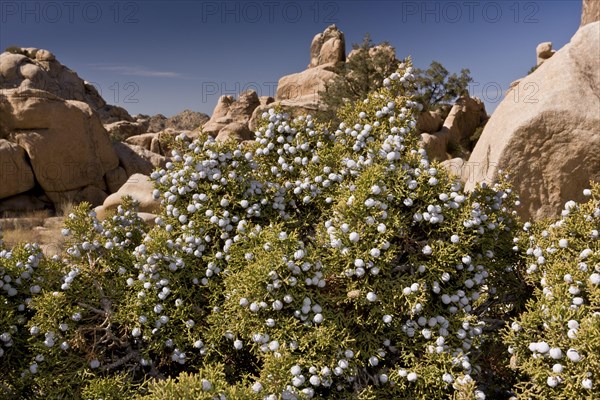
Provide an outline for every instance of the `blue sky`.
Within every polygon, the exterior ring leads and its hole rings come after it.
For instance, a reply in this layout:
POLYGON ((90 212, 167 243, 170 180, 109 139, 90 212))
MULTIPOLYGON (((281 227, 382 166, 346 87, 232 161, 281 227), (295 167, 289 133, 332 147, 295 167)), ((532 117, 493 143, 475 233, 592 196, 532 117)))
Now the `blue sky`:
POLYGON ((220 94, 235 94, 246 89, 255 89, 261 95, 274 95, 277 80, 282 76, 305 69, 309 61, 309 46, 314 35, 334 23, 345 33, 347 52, 368 32, 375 43, 388 41, 396 48, 398 59, 410 55, 417 67, 426 67, 434 59, 453 72, 468 67, 475 81, 470 94, 484 98, 489 114, 496 107, 511 82, 525 75, 535 63, 535 48, 540 42, 551 41, 557 50, 568 42, 579 26, 581 14, 581 0, 553 0, 531 1, 502 0, 430 1, 411 0, 275 1, 124 1, 106 0, 84 1, 16 1, 0 0, 0 48, 14 45, 49 49, 62 62, 98 88, 107 102, 125 107, 131 113, 174 115, 186 108, 211 114, 220 94))

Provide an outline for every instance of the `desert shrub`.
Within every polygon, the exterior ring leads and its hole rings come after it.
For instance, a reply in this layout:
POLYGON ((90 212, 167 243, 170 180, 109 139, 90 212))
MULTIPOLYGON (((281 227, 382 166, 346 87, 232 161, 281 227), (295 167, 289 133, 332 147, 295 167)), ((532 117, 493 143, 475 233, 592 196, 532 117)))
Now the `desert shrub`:
POLYGON ((28 362, 32 354, 28 346, 28 331, 27 324, 33 314, 29 307, 32 300, 48 283, 41 272, 57 262, 46 259, 37 244, 22 244, 9 249, 4 247, 0 238, 0 281, 3 285, 0 291, 0 368, 3 372, 0 378, 0 394, 15 398, 19 394, 28 392, 27 386, 21 378, 22 372, 27 370, 30 366, 28 362))
POLYGON ((318 95, 325 108, 317 116, 323 120, 330 120, 340 123, 335 112, 347 102, 354 103, 364 100, 370 93, 376 90, 381 86, 381 82, 397 70, 400 60, 396 59, 394 48, 386 42, 375 45, 367 33, 360 44, 352 44, 353 50, 350 57, 345 62, 335 66, 335 72, 339 74, 331 81, 326 84, 324 90, 318 95))
POLYGON ((103 394, 112 393, 108 398, 116 398, 117 386, 120 393, 127 393, 127 385, 116 385, 110 381, 119 380, 118 374, 129 375, 127 382, 136 374, 139 367, 137 339, 130 334, 135 324, 132 298, 133 294, 127 290, 127 281, 121 277, 134 271, 134 248, 139 245, 146 230, 140 218, 131 210, 132 202, 126 201, 111 218, 99 222, 86 203, 76 207, 66 220, 63 233, 68 239, 66 254, 60 262, 44 271, 46 285, 31 300, 29 307, 34 313, 28 322, 30 359, 24 377, 34 394, 33 398, 78 398, 97 387, 104 386, 103 394))
POLYGON ((428 69, 422 70, 420 69, 416 71, 416 85, 417 87, 416 100, 422 104, 426 110, 438 110, 443 111, 442 116, 443 120, 448 114, 444 111, 449 109, 443 106, 451 104, 460 97, 468 94, 468 88, 473 79, 470 75, 470 69, 462 69, 460 74, 450 73, 442 64, 436 61, 432 61, 428 69))
POLYGON ((14 54, 26 55, 26 51, 25 51, 21 48, 17 46, 10 46, 6 48, 5 48, 4 52, 6 52, 14 54))
POLYGON ((527 74, 528 75, 529 75, 536 71, 539 67, 539 65, 535 65, 531 67, 527 74))
POLYGON ((292 119, 277 109, 264 113, 253 143, 218 142, 204 134, 192 142, 180 135, 166 167, 152 173, 163 209, 149 231, 127 202, 109 219, 99 222, 84 204, 70 213, 64 233, 70 240, 66 254, 40 273, 44 283, 28 303, 26 356, 10 368, 33 398, 128 398, 135 391, 140 398, 360 398, 483 398, 478 361, 486 347, 485 329, 513 307, 504 297, 513 284, 514 195, 505 182, 464 194, 460 184, 418 147, 414 127, 421 106, 411 99, 415 77, 409 62, 383 81, 383 87, 369 94, 364 101, 339 110, 340 125, 332 131, 308 115, 292 119))
POLYGON ((191 374, 186 372, 179 374, 176 379, 171 378, 164 380, 152 382, 149 386, 149 394, 140 398, 147 400, 179 400, 183 399, 196 400, 212 400, 216 398, 239 399, 248 399, 253 397, 254 393, 252 389, 242 384, 232 385, 228 384, 226 379, 223 364, 214 364, 201 369, 195 373, 191 374))
POLYGON ((561 218, 553 223, 545 222, 525 225, 523 233, 517 243, 524 253, 523 274, 530 285, 534 287, 534 297, 527 303, 527 310, 516 318, 504 333, 504 338, 512 356, 511 365, 522 375, 516 389, 520 398, 544 399, 590 399, 600 397, 600 283, 600 240, 598 240, 600 228, 600 186, 594 183, 591 190, 583 192, 591 199, 582 205, 569 200, 566 204, 561 218))
MULTIPOLYGON (((325 85, 325 89, 319 93, 323 108, 317 115, 320 119, 334 121, 336 124, 340 122, 336 111, 346 103, 354 104, 363 100, 369 94, 379 88, 382 81, 396 70, 403 61, 396 58, 394 48, 386 42, 375 45, 367 33, 361 44, 353 44, 352 56, 346 62, 336 66, 334 70, 339 74, 325 85)), ((427 69, 414 69, 414 100, 423 105, 425 111, 438 111, 444 120, 447 116, 452 105, 461 96, 468 95, 469 84, 473 81, 469 69, 462 68, 459 74, 449 72, 439 61, 432 61, 427 69)))
MULTIPOLYGON (((512 216, 510 206, 513 196, 509 190, 482 188, 472 195, 463 195, 459 185, 418 150, 412 132, 417 105, 404 95, 410 85, 411 74, 409 70, 385 80, 386 86, 356 106, 342 109, 340 129, 330 133, 308 116, 293 119, 274 110, 266 113, 254 144, 218 143, 207 138, 190 144, 185 151, 175 153, 174 163, 153 174, 166 207, 159 223, 169 234, 182 267, 173 271, 159 266, 160 277, 168 281, 186 317, 176 318, 177 309, 169 306, 169 322, 185 321, 189 327, 164 329, 156 342, 171 341, 174 355, 185 353, 185 359, 203 363, 224 362, 224 379, 232 384, 247 377, 258 398, 289 398, 306 397, 417 398, 482 395, 475 386, 477 349, 483 327, 478 306, 497 295, 488 289, 505 278, 510 256, 512 216), (186 338, 174 333, 182 330, 195 332, 186 338), (197 287, 192 294, 182 288, 197 287), (199 352, 203 360, 191 360, 199 352)), ((147 242, 147 254, 165 252, 163 240, 147 242)))

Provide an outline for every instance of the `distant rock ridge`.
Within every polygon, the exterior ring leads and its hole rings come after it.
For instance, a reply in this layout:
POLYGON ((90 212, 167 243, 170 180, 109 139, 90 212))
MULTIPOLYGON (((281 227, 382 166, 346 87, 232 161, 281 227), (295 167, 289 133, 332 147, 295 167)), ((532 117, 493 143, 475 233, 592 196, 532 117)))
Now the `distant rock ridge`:
POLYGON ((151 117, 143 116, 143 118, 149 119, 149 124, 147 132, 157 133, 169 128, 177 130, 194 130, 205 124, 211 118, 206 114, 189 110, 185 110, 173 116, 168 118, 161 114, 157 114, 151 117))

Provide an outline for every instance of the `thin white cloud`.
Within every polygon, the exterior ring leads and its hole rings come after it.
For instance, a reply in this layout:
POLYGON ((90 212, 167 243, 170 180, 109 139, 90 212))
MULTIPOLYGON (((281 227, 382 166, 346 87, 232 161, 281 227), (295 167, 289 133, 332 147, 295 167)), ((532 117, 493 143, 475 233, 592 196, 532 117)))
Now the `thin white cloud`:
POLYGON ((158 71, 139 66, 116 65, 104 64, 94 64, 90 66, 94 69, 114 72, 118 74, 131 76, 146 77, 176 78, 180 78, 184 76, 178 72, 166 71, 158 71))

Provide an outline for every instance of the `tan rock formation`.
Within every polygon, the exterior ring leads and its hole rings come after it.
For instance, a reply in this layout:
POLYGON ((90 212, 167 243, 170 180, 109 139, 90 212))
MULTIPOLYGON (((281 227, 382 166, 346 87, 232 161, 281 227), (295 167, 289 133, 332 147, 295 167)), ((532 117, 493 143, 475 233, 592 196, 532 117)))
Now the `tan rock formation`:
POLYGON ((118 167, 118 159, 112 147, 109 139, 98 117, 86 103, 62 99, 47 92, 33 89, 22 90, 18 89, 10 89, 0 95, 0 114, 6 131, 10 133, 11 140, 26 151, 36 178, 42 188, 48 192, 60 192, 84 188, 101 180, 106 172, 118 167))
POLYGON ((582 17, 581 26, 584 26, 590 23, 600 21, 600 1, 596 0, 583 0, 582 17))
POLYGON ((536 49, 536 64, 538 67, 545 61, 551 57, 556 53, 556 51, 552 49, 552 43, 550 42, 543 42, 538 45, 536 49))
POLYGON ((469 160, 471 171, 465 187, 471 191, 478 181, 495 179, 501 170, 510 171, 516 192, 520 194, 522 205, 520 211, 521 217, 538 219, 557 216, 567 200, 583 200, 582 190, 589 186, 589 180, 600 180, 600 81, 600 22, 593 22, 580 28, 571 41, 530 75, 522 79, 518 84, 523 93, 528 86, 534 85, 537 94, 534 99, 515 101, 514 96, 507 96, 498 107, 487 124, 469 160))
POLYGON ((345 61, 345 41, 344 34, 335 25, 331 25, 324 30, 324 32, 318 34, 313 38, 310 49, 310 62, 307 68, 312 68, 325 65, 332 66, 339 62, 345 61))
POLYGON ((0 199, 23 193, 33 188, 35 184, 33 172, 27 160, 25 150, 17 145, 6 140, 0 138, 0 199))

